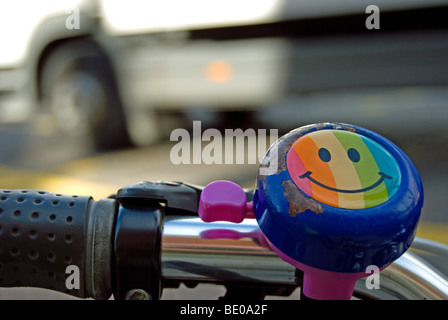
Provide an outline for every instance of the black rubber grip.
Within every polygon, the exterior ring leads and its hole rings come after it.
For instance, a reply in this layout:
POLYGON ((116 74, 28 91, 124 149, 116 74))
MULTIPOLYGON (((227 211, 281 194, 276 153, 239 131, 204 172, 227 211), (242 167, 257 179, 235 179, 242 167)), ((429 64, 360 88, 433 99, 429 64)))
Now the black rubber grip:
POLYGON ((112 228, 114 212, 105 212, 115 210, 114 201, 108 199, 101 205, 88 196, 69 196, 41 191, 27 190, 0 190, 0 287, 19 287, 26 286, 46 288, 62 292, 79 297, 94 297, 95 291, 103 291, 97 294, 101 298, 107 298, 110 293, 110 288, 100 289, 104 287, 110 287, 110 280, 100 280, 108 284, 93 284, 94 278, 100 278, 93 273, 95 259, 97 255, 102 261, 98 268, 103 272, 110 272, 110 232, 112 228), (106 216, 108 221, 104 228, 106 235, 95 236, 95 230, 100 230, 95 212, 100 212, 99 216, 106 216), (79 269, 79 282, 74 277, 78 276, 79 269), (97 248, 93 247, 94 243, 98 244, 97 248))

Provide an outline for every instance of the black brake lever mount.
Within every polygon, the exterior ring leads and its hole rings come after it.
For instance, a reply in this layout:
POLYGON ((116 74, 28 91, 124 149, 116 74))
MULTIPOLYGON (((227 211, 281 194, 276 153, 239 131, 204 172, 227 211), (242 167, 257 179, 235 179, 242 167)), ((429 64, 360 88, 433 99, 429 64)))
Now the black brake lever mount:
POLYGON ((142 201, 157 203, 163 203, 165 214, 171 214, 175 212, 180 212, 185 215, 197 215, 200 196, 203 187, 193 185, 180 182, 152 181, 143 181, 126 187, 119 190, 116 197, 118 201, 125 201, 131 199, 138 199, 142 201))
MULTIPOLYGON (((159 299, 161 295, 162 280, 161 265, 161 242, 163 223, 163 217, 173 215, 198 216, 198 209, 200 197, 203 187, 181 182, 151 181, 143 181, 121 188, 112 198, 116 198, 118 205, 118 212, 115 227, 115 235, 113 240, 114 258, 114 298, 119 299, 159 299)), ((253 197, 253 189, 244 189, 249 202, 253 197)))
POLYGON ((161 242, 163 223, 163 216, 168 214, 197 215, 199 199, 202 188, 180 182, 144 181, 121 188, 113 198, 117 199, 118 206, 113 243, 114 260, 114 295, 116 299, 144 300, 160 298, 162 277, 161 268, 161 242))

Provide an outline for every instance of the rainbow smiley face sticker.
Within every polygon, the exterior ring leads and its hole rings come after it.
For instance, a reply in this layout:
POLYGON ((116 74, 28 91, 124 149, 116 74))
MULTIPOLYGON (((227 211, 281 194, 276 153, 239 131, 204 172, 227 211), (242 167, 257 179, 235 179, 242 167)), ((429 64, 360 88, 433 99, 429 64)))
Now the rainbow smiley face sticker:
POLYGON ((362 209, 377 206, 387 201, 395 194, 401 183, 401 175, 399 165, 393 156, 380 144, 365 136, 349 131, 328 129, 311 132, 300 137, 292 146, 287 155, 287 169, 292 179, 299 189, 307 195, 320 202, 335 207, 349 209, 362 209))

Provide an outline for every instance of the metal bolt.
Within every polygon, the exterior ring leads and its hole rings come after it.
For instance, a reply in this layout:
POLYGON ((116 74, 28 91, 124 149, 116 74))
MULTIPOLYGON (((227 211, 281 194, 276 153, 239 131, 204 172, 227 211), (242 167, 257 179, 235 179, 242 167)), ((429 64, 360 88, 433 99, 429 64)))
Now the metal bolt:
POLYGON ((130 289, 126 294, 124 299, 127 300, 152 300, 152 298, 150 294, 146 291, 142 289, 130 289))

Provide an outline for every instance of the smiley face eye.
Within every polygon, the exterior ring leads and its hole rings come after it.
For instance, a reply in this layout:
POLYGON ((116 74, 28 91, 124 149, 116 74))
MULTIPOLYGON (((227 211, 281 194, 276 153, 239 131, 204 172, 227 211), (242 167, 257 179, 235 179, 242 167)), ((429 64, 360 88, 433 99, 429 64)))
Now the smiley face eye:
POLYGON ((324 162, 329 162, 331 159, 331 155, 329 151, 325 148, 320 148, 318 151, 318 155, 320 159, 324 162))
POLYGON ((354 148, 350 148, 349 150, 348 148, 347 154, 349 158, 351 161, 356 163, 360 161, 360 156, 359 152, 355 149, 354 148))

